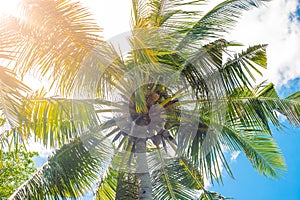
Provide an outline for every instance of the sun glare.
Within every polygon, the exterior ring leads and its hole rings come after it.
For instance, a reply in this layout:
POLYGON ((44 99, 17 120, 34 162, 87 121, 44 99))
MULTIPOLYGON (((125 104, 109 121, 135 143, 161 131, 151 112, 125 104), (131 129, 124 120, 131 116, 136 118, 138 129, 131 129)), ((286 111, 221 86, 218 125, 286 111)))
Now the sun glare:
POLYGON ((21 0, 0 0, 0 15, 16 15, 18 5, 19 5, 21 0))

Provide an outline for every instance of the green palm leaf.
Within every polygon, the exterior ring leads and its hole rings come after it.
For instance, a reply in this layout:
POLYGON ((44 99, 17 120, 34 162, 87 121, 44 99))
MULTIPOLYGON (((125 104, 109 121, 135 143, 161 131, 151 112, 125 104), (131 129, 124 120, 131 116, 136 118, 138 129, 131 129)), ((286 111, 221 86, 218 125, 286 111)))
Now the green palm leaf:
POLYGON ((7 27, 21 36, 18 48, 15 50, 18 56, 16 70, 23 75, 28 72, 33 72, 43 77, 51 75, 60 86, 59 91, 70 94, 77 76, 81 69, 81 65, 85 57, 90 54, 98 46, 103 43, 100 38, 99 34, 101 30, 91 17, 91 15, 87 9, 82 7, 80 3, 67 0, 63 0, 55 1, 51 0, 39 1, 28 1, 24 0, 21 7, 22 17, 15 22, 13 27, 7 27))
POLYGON ((63 147, 55 152, 54 155, 49 158, 47 163, 45 164, 9 198, 10 200, 17 199, 56 199, 60 198, 65 199, 69 198, 74 199, 83 196, 86 190, 91 189, 99 174, 105 172, 105 167, 110 161, 113 152, 107 142, 102 140, 102 138, 97 134, 90 133, 76 139, 72 142, 63 146, 63 147))
POLYGON ((94 200, 115 200, 113 199, 120 200, 131 200, 138 199, 138 182, 136 176, 133 174, 128 173, 121 171, 117 171, 111 168, 109 168, 104 178, 99 182, 96 190, 96 194, 94 196, 94 200))
POLYGON ((38 172, 18 189, 10 199, 74 199, 82 197, 85 191, 95 187, 95 199, 136 199, 154 195, 155 199, 208 199, 225 198, 218 194, 204 190, 204 177, 211 181, 222 182, 222 166, 232 178, 233 175, 227 162, 225 150, 243 151, 258 172, 270 177, 278 177, 285 168, 284 160, 280 151, 272 136, 270 124, 283 128, 278 118, 278 113, 285 115, 293 125, 300 125, 299 92, 280 100, 272 84, 254 87, 256 75, 261 75, 261 69, 266 68, 266 45, 251 46, 244 51, 232 55, 228 48, 241 45, 221 39, 222 35, 232 28, 243 11, 262 4, 268 0, 228 0, 221 3, 206 13, 188 11, 190 5, 197 5, 205 2, 200 0, 189 1, 171 0, 132 0, 132 36, 127 39, 132 48, 125 57, 111 45, 104 43, 99 36, 101 29, 91 19, 91 14, 78 3, 68 0, 24 0, 21 9, 23 15, 19 18, 12 18, 10 23, 4 23, 0 30, 0 58, 13 59, 16 64, 14 70, 21 77, 31 72, 44 79, 48 79, 56 97, 47 97, 44 93, 29 95, 25 87, 12 72, 4 68, 0 68, 1 110, 6 118, 14 125, 7 139, 26 141, 32 136, 41 143, 55 147, 61 147, 38 172), (151 106, 159 106, 166 112, 159 117, 159 130, 145 126, 152 121, 150 114, 151 106), (159 83, 168 74, 177 74, 171 77, 170 89, 159 83), (119 152, 113 154, 114 148, 103 140, 109 138, 119 152), (142 173, 134 174, 126 170, 140 171, 143 167, 142 173), (228 55, 228 60, 224 61, 224 55, 228 55), (170 158, 171 154, 178 158, 170 158), (10 42, 5 42, 6 36, 10 42), (145 138, 139 138, 144 133, 145 138))
POLYGON ((237 0, 226 0, 216 6, 208 12, 203 15, 191 28, 189 28, 184 39, 180 43, 178 47, 180 48, 186 47, 190 45, 196 47, 197 44, 201 43, 206 42, 212 38, 218 38, 222 37, 222 34, 227 32, 236 25, 237 20, 241 15, 243 11, 251 9, 251 8, 261 6, 262 2, 270 1, 268 0, 243 0, 245 1, 237 0))
POLYGON ((234 58, 228 60, 220 71, 223 80, 223 84, 228 91, 237 87, 241 87, 245 86, 252 90, 252 83, 256 81, 255 77, 256 73, 261 75, 261 69, 265 69, 267 67, 266 52, 266 45, 254 45, 256 46, 251 46, 247 48, 247 50, 241 52, 235 55, 234 58))
POLYGON ((26 99, 25 100, 25 104, 24 111, 27 121, 24 122, 21 127, 22 129, 22 134, 27 137, 34 133, 34 137, 45 145, 50 145, 51 147, 60 146, 63 144, 68 143, 71 139, 79 136, 88 130, 94 130, 99 126, 100 122, 92 104, 89 100, 77 100, 54 97, 47 98, 42 94, 38 94, 26 99))
MULTIPOLYGON (((271 130, 268 123, 272 123, 281 129, 282 125, 278 118, 277 111, 287 116, 291 122, 299 126, 299 101, 297 101, 297 93, 281 100, 278 96, 272 84, 268 85, 261 85, 252 91, 245 88, 241 89, 237 89, 227 98, 216 100, 215 101, 225 102, 226 110, 226 121, 217 121, 209 117, 210 114, 201 115, 201 121, 206 123, 200 123, 195 135, 185 133, 185 137, 182 143, 181 151, 188 152, 190 156, 194 158, 194 161, 199 163, 203 172, 212 178, 219 178, 214 175, 220 175, 220 171, 215 171, 210 169, 218 169, 219 162, 223 163, 226 170, 230 170, 227 166, 226 161, 221 149, 224 147, 231 149, 232 151, 241 150, 246 154, 255 169, 267 176, 274 177, 278 177, 283 170, 285 170, 285 165, 283 157, 274 139, 271 135, 271 130), (206 124, 220 132, 211 132, 206 124), (205 145, 212 145, 207 152, 205 145), (206 153, 203 161, 201 158, 203 152, 206 153), (189 140, 193 142, 185 142, 189 140)), ((193 132, 192 127, 188 130, 193 132)))
POLYGON ((22 115, 23 105, 22 101, 25 97, 24 95, 28 94, 30 91, 29 87, 28 87, 23 83, 17 79, 16 74, 10 70, 4 67, 0 66, 0 111, 2 112, 10 126, 15 127, 19 126, 19 121, 24 120, 24 116, 22 115))
POLYGON ((156 152, 151 153, 149 158, 150 160, 150 170, 153 171, 151 175, 152 177, 153 193, 154 199, 194 199, 198 189, 204 189, 203 180, 201 175, 195 166, 194 166, 187 160, 182 158, 182 159, 169 158, 159 149, 157 149, 156 152))
POLYGON ((225 197, 218 193, 209 191, 210 192, 204 193, 202 193, 200 198, 198 199, 201 200, 222 200, 233 199, 235 198, 231 198, 225 197))
POLYGON ((236 127, 236 129, 231 128, 226 126, 222 126, 222 132, 223 142, 228 146, 233 147, 234 150, 243 150, 243 151, 253 165, 253 166, 258 172, 270 177, 277 178, 282 171, 286 170, 286 165, 283 156, 278 147, 274 139, 262 130, 252 129, 252 130, 248 128, 241 125, 241 127, 236 127))

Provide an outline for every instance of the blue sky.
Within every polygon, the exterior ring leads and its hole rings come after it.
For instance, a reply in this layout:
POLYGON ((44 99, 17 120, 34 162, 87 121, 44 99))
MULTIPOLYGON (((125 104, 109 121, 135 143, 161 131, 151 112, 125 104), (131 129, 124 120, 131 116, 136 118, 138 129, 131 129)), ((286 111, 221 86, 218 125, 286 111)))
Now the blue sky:
MULTIPOLYGON (((300 6, 298 5, 297 11, 298 15, 298 19, 300 19, 300 6)), ((298 1, 300 5, 300 1, 298 0, 298 1)))

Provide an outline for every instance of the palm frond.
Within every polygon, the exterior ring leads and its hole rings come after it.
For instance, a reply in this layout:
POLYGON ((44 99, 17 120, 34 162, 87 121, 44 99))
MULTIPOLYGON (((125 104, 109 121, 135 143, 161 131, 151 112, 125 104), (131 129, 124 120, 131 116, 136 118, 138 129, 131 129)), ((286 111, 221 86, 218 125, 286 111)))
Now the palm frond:
POLYGON ((191 159, 195 165, 199 167, 200 173, 208 179, 212 183, 215 181, 220 184, 223 180, 222 168, 226 171, 230 177, 235 178, 229 166, 224 153, 224 145, 223 145, 219 135, 218 130, 205 130, 208 132, 203 135, 203 130, 197 130, 196 135, 192 134, 195 138, 190 138, 191 140, 189 145, 186 150, 185 156, 191 159))
POLYGON ((118 186, 116 191, 117 195, 116 196, 116 200, 131 200, 138 199, 138 193, 139 187, 138 189, 139 180, 137 179, 137 175, 133 173, 120 171, 119 173, 118 180, 118 186))
POLYGON ((283 99, 284 104, 280 105, 282 106, 277 105, 278 111, 286 117, 292 125, 299 126, 300 124, 300 92, 297 92, 283 99), (288 108, 290 109, 287 109, 288 108))
POLYGON ((254 89, 255 75, 261 75, 261 70, 266 68, 267 63, 266 58, 266 45, 257 45, 248 47, 245 51, 240 52, 233 55, 228 51, 228 47, 233 46, 241 46, 240 44, 229 42, 223 39, 219 39, 199 48, 187 57, 181 54, 176 53, 159 56, 159 62, 163 64, 164 66, 181 71, 182 75, 185 79, 186 83, 192 87, 195 93, 198 98, 217 98, 222 98, 233 90, 238 87, 246 87, 250 89, 254 89), (224 64, 224 54, 230 57, 224 64))
POLYGON ((186 160, 169 158, 162 155, 164 152, 158 149, 156 153, 154 152, 150 158, 151 162, 150 165, 150 170, 154 170, 151 175, 152 177, 153 193, 154 199, 194 199, 198 189, 203 187, 203 182, 202 177, 196 167, 192 165, 186 160))
POLYGON ((210 191, 205 192, 207 193, 202 193, 199 199, 200 200, 224 200, 233 199, 235 198, 225 197, 218 193, 210 191))
POLYGON ((195 1, 187 0, 154 0, 151 2, 152 8, 150 16, 150 20, 152 21, 152 25, 156 27, 168 28, 170 31, 174 29, 174 33, 184 29, 185 28, 187 28, 188 24, 192 23, 192 20, 193 22, 196 15, 197 17, 198 12, 193 11, 189 11, 185 9, 185 5, 192 6, 202 5, 205 1, 206 0, 193 0, 195 1))
POLYGON ((23 117, 22 113, 23 108, 22 101, 25 97, 30 91, 29 87, 28 87, 23 83, 17 79, 16 74, 14 73, 10 70, 4 67, 0 66, 0 111, 2 112, 10 126, 15 127, 19 126, 19 121, 25 120, 24 119, 24 115, 23 117))
MULTIPOLYGON (((186 128, 182 128, 178 133, 179 153, 187 156, 200 166, 201 172, 211 179, 222 179, 219 168, 221 163, 231 176, 233 175, 228 166, 223 151, 227 149, 234 151, 243 151, 258 172, 270 177, 277 178, 286 167, 284 160, 279 148, 271 134, 270 122, 280 129, 282 125, 278 118, 278 113, 285 115, 291 123, 299 126, 299 109, 298 92, 285 99, 279 99, 273 84, 261 84, 256 88, 250 90, 246 88, 236 88, 229 96, 222 99, 214 99, 199 101, 202 108, 212 108, 208 105, 212 101, 221 102, 218 104, 224 106, 223 120, 218 118, 215 113, 219 113, 222 108, 208 109, 202 110, 198 123, 198 127, 187 126, 186 128)), ((190 116, 191 119, 196 117, 190 116)))
POLYGON ((22 76, 30 72, 43 78, 48 78, 56 93, 66 98, 52 97, 47 98, 44 93, 26 97, 27 89, 10 70, 0 67, 0 109, 14 127, 10 132, 12 138, 21 136, 25 140, 32 136, 45 145, 62 147, 48 161, 44 166, 16 191, 10 199, 75 199, 83 196, 86 190, 96 186, 95 199, 139 199, 147 189, 146 195, 150 194, 150 174, 152 178, 154 199, 208 199, 225 198, 204 188, 204 178, 222 183, 222 166, 232 178, 232 173, 226 159, 225 150, 243 150, 258 173, 277 178, 285 168, 284 159, 271 133, 270 122, 281 129, 278 113, 284 114, 293 125, 300 125, 300 96, 299 92, 281 100, 272 85, 260 85, 255 89, 255 75, 261 74, 261 69, 266 67, 266 45, 253 46, 232 56, 227 47, 239 45, 219 38, 230 30, 244 11, 261 5, 269 0, 226 0, 199 17, 200 11, 187 11, 190 5, 202 4, 205 0, 132 0, 133 34, 129 41, 132 49, 125 58, 110 44, 104 43, 99 35, 101 30, 91 18, 91 14, 78 3, 68 0, 24 0, 21 9, 21 18, 11 18, 11 23, 5 23, 0 29, 0 58, 7 59, 14 58, 15 71, 22 76), (162 131, 143 126, 151 122, 150 109, 157 104, 166 112, 159 118, 162 131), (100 114, 115 113, 117 117, 102 123, 99 119, 100 114), (108 138, 117 146, 118 153, 112 153, 114 148, 103 140, 108 138), (170 158, 168 147, 174 148, 170 154, 177 154, 180 158, 170 158), (102 99, 114 99, 119 95, 122 100, 110 102, 102 99), (166 80, 160 75, 177 74, 166 80), (193 91, 192 96, 184 96, 191 87, 193 91), (147 134, 145 138, 139 139, 140 132, 147 134), (128 173, 121 170, 132 170, 138 174, 128 173), (12 43, 5 42, 6 35, 12 43), (168 82, 164 87, 158 82, 168 82), (224 61, 225 53, 230 59, 224 61), (130 133, 124 133, 130 128, 130 133), (140 123, 136 120, 143 118, 140 123), (87 99, 80 99, 83 95, 87 99))
POLYGON ((223 59, 223 55, 226 51, 227 47, 233 45, 223 39, 219 39, 200 48, 185 61, 184 60, 184 65, 182 73, 191 87, 193 88, 198 97, 203 96, 207 96, 208 92, 214 96, 221 96, 217 93, 223 93, 223 92, 212 86, 217 85, 221 88, 221 84, 216 84, 221 82, 217 80, 216 74, 222 69, 223 59))
POLYGON ((132 0, 132 19, 133 27, 136 28, 140 28, 147 27, 149 22, 150 21, 146 19, 150 17, 149 16, 151 8, 151 0, 132 0))
POLYGON ((111 93, 110 92, 115 89, 115 83, 124 77, 119 75, 123 75, 127 73, 126 68, 127 67, 121 53, 116 50, 112 45, 108 44, 104 43, 99 46, 93 49, 90 54, 85 57, 80 65, 80 72, 77 74, 73 84, 73 96, 79 97, 92 98, 98 97, 105 98, 109 97, 111 93))
POLYGON ((112 200, 116 199, 116 192, 118 184, 117 183, 118 176, 118 172, 112 169, 113 168, 108 168, 107 173, 106 171, 105 177, 100 180, 101 181, 97 183, 97 187, 94 195, 94 200, 112 200))
POLYGON ((185 48, 191 45, 195 46, 200 44, 202 46, 204 42, 206 42, 213 38, 218 38, 222 37, 224 33, 228 32, 236 24, 237 20, 241 16, 242 12, 250 9, 254 7, 259 7, 265 2, 270 0, 243 0, 245 1, 237 0, 226 0, 216 6, 205 14, 196 22, 195 22, 193 26, 188 29, 186 35, 180 43, 178 47, 180 49, 185 48))
POLYGON ((81 100, 58 98, 53 97, 47 98, 42 94, 37 94, 24 100, 24 114, 27 120, 21 126, 21 132, 25 138, 33 134, 34 138, 38 141, 41 141, 44 145, 48 145, 52 147, 56 147, 69 142, 71 139, 79 136, 88 130, 93 130, 98 127, 100 122, 96 113, 92 102, 88 100, 81 100))
POLYGON ((241 87, 245 87, 250 89, 254 89, 254 84, 256 80, 254 75, 261 75, 261 70, 267 68, 266 53, 266 45, 257 45, 248 47, 246 50, 241 52, 234 55, 233 58, 229 58, 226 63, 222 64, 222 54, 227 52, 226 47, 231 45, 230 43, 223 40, 218 40, 213 43, 209 43, 213 46, 211 47, 208 45, 204 46, 204 52, 201 48, 198 55, 191 60, 191 64, 187 65, 188 67, 186 71, 190 73, 188 77, 192 77, 190 85, 202 85, 206 87, 196 88, 198 92, 202 91, 206 89, 210 96, 216 98, 226 95, 236 88, 241 87), (210 47, 212 49, 205 50, 210 47), (194 70, 190 70, 191 67, 194 70))
POLYGON ((16 57, 16 53, 12 50, 17 47, 20 43, 20 39, 19 36, 17 32, 13 31, 15 27, 14 28, 14 23, 16 20, 15 18, 11 17, 7 17, 1 16, 0 23, 1 21, 0 34, 0 58, 1 62, 5 61, 8 66, 9 66, 16 57))
POLYGON ((261 84, 252 91, 245 88, 241 89, 236 89, 232 94, 227 100, 223 99, 227 102, 227 109, 231 119, 241 121, 246 125, 266 130, 271 135, 271 131, 268 124, 271 123, 277 127, 282 128, 282 124, 279 119, 278 113, 284 115, 289 121, 293 125, 300 126, 299 120, 300 116, 299 109, 300 103, 296 93, 290 96, 283 99, 280 99, 275 89, 273 84, 261 84), (252 123, 253 120, 256 123, 252 123))
MULTIPOLYGON (((278 177, 282 171, 284 171, 286 166, 280 150, 271 134, 271 128, 269 127, 269 123, 273 123, 277 127, 281 128, 282 126, 278 118, 276 111, 282 110, 286 113, 292 112, 295 107, 299 106, 299 103, 289 102, 279 99, 273 84, 265 85, 261 84, 252 92, 246 89, 243 90, 241 95, 241 91, 231 97, 228 102, 228 122, 223 125, 222 132, 225 136, 225 140, 229 141, 233 147, 242 148, 246 155, 257 170, 267 176, 274 177, 278 177)), ((293 115, 291 118, 295 117, 297 120, 297 116, 293 115)))
POLYGON ((223 69, 220 70, 220 73, 224 82, 222 83, 228 91, 237 87, 241 87, 245 86, 250 89, 254 89, 252 85, 256 82, 255 76, 256 74, 261 75, 261 70, 266 69, 267 65, 266 49, 266 45, 256 45, 249 47, 244 51, 235 55, 233 59, 229 59, 224 65, 223 69))
POLYGON ((263 132, 265 130, 250 129, 246 127, 241 124, 238 128, 236 124, 234 128, 224 125, 222 128, 223 143, 236 150, 242 150, 250 161, 255 169, 259 172, 269 177, 276 178, 286 169, 286 165, 282 154, 273 137, 263 132))
POLYGON ((135 174, 133 174, 121 171, 117 171, 112 168, 109 168, 106 175, 105 176, 98 184, 95 195, 94 196, 94 200, 131 200, 138 199, 138 182, 136 177, 135 174))
POLYGON ((105 166, 111 161, 112 151, 112 147, 110 147, 108 142, 103 140, 98 133, 88 133, 85 135, 76 139, 70 143, 65 145, 54 153, 54 155, 49 158, 47 163, 41 168, 27 181, 19 188, 15 192, 9 199, 11 200, 32 199, 75 199, 82 196, 85 192, 87 190, 91 189, 93 185, 96 181, 99 174, 103 174, 105 171, 105 166))
POLYGON ((20 42, 18 46, 15 50, 18 55, 17 64, 15 68, 17 72, 23 75, 29 71, 44 78, 51 76, 56 84, 54 86, 60 85, 59 92, 71 94, 74 82, 81 69, 80 66, 86 56, 90 54, 96 47, 103 43, 100 38, 99 34, 101 30, 92 19, 90 14, 87 9, 82 7, 80 3, 67 0, 45 0, 41 1, 31 0, 24 0, 21 7, 22 16, 16 20, 14 24, 8 27, 13 31, 19 34, 20 42))

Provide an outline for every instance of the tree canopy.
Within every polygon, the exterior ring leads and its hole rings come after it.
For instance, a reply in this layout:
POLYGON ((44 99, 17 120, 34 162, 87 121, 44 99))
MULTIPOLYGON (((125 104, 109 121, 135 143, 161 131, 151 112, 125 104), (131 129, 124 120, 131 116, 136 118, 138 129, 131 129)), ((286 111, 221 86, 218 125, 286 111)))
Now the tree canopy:
POLYGON ((32 174, 36 171, 35 165, 32 157, 38 154, 35 152, 29 152, 24 149, 25 148, 21 146, 17 151, 9 151, 1 152, 0 157, 1 157, 0 176, 0 198, 2 199, 6 199, 11 196, 14 192, 16 190, 25 182, 29 179, 32 174))
POLYGON ((14 144, 10 141, 28 141, 31 137, 45 146, 56 148, 55 152, 41 168, 20 187, 13 194, 9 199, 76 199, 82 197, 87 190, 94 190, 94 200, 101 199, 222 199, 226 198, 207 190, 203 180, 222 184, 223 168, 231 177, 235 177, 227 162, 226 151, 241 151, 246 155, 255 170, 268 177, 278 178, 286 168, 283 156, 272 135, 271 125, 283 128, 279 115, 283 115, 294 126, 300 126, 300 96, 298 92, 282 99, 278 95, 273 84, 267 82, 257 83, 256 79, 267 66, 266 45, 260 44, 246 47, 236 41, 227 41, 224 37, 234 26, 243 12, 262 5, 268 0, 225 0, 208 11, 201 9, 206 0, 132 0, 132 33, 126 36, 127 45, 115 47, 112 41, 103 41, 101 37, 101 29, 93 19, 89 11, 78 2, 69 0, 22 0, 19 16, 7 18, 0 28, 0 56, 9 64, 0 67, 0 108, 11 128, 1 135, 1 141, 6 144, 14 144), (43 90, 33 91, 21 81, 28 74, 47 82, 43 90), (233 48, 243 49, 232 52, 233 48))

